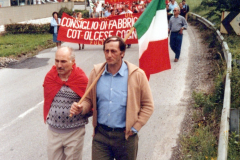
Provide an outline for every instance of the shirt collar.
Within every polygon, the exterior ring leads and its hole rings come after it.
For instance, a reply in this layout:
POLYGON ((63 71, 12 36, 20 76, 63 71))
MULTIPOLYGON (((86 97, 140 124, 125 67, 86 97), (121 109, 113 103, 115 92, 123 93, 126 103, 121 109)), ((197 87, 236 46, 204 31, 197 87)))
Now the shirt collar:
MULTIPOLYGON (((125 62, 123 61, 122 60, 122 64, 120 69, 119 70, 114 76, 118 74, 123 77, 124 76, 124 72, 126 68, 127 70, 127 66, 125 62)), ((107 74, 111 74, 111 73, 107 71, 107 64, 105 65, 105 69, 102 74, 102 75, 107 74)))

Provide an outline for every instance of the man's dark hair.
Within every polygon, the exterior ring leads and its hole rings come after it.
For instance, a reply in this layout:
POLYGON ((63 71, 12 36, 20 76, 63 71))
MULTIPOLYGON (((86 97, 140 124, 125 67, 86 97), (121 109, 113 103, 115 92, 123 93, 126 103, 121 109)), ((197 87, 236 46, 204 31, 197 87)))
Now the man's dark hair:
POLYGON ((126 48, 126 45, 122 38, 121 38, 117 36, 112 36, 110 37, 109 37, 104 41, 103 46, 103 50, 105 50, 105 44, 111 42, 117 42, 115 41, 119 42, 119 47, 120 51, 125 52, 126 48))
POLYGON ((59 18, 58 11, 57 13, 56 11, 52 13, 53 18, 54 17, 54 13, 55 15, 56 13, 59 18))
POLYGON ((182 2, 186 2, 186 0, 182 0, 182 2))

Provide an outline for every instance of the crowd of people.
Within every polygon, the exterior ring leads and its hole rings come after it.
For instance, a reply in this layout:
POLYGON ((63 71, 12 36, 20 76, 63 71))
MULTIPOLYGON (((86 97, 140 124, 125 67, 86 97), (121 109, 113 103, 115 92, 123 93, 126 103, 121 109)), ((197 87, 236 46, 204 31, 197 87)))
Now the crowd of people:
MULTIPOLYGON (((109 17, 130 13, 142 13, 151 1, 147 0, 143 0, 145 1, 135 1, 131 3, 127 3, 123 2, 110 4, 111 3, 107 3, 105 4, 98 1, 97 2, 93 2, 93 6, 91 8, 90 6, 90 11, 89 18, 109 17)), ((54 27, 53 42, 55 42, 58 48, 59 47, 60 47, 62 42, 57 40, 58 29, 60 25, 60 19, 57 12, 54 12, 52 16, 53 16, 53 19, 51 21, 51 26, 53 26, 54 27)), ((80 12, 77 13, 75 12, 74 11, 72 17, 80 20, 84 18, 82 18, 82 13, 80 12)), ((79 45, 79 50, 84 49, 84 44, 82 44, 82 48, 80 43, 79 45)), ((130 46, 132 45, 128 44, 128 48, 132 47, 130 46)))
POLYGON ((166 6, 168 18, 168 20, 173 16, 173 12, 174 8, 179 7, 180 9, 180 15, 184 17, 185 17, 186 21, 187 19, 189 10, 189 6, 186 4, 186 0, 182 0, 182 2, 178 4, 176 1, 177 0, 169 0, 171 1, 166 0, 166 6))
POLYGON ((135 1, 131 3, 119 2, 121 3, 111 3, 113 4, 107 3, 100 3, 99 1, 95 2, 93 2, 93 5, 90 11, 90 18, 107 17, 112 16, 119 15, 127 13, 142 13, 150 2, 149 0, 146 0, 142 1, 135 1))
MULTIPOLYGON (((186 4, 186 0, 182 0, 182 2, 178 4, 175 0, 166 0, 165 3, 166 3, 166 7, 167 15, 169 23, 169 34, 171 31, 170 42, 170 46, 175 53, 176 54, 174 62, 177 62, 179 58, 181 49, 182 39, 182 30, 187 28, 187 19, 189 10, 189 6, 186 4), (177 33, 175 37, 172 36, 176 33, 175 32, 177 33), (180 23, 180 25, 178 24, 176 23, 180 23)), ((130 13, 140 13, 144 11, 147 6, 150 2, 149 0, 146 0, 142 1, 135 1, 131 3, 127 3, 123 2, 110 4, 111 3, 105 3, 107 4, 98 1, 93 3, 92 10, 91 8, 89 17, 91 18, 108 17, 125 14, 130 13)), ((60 20, 58 17, 57 11, 53 13, 53 18, 51 22, 51 26, 54 26, 53 42, 55 42, 57 46, 57 47, 61 46, 61 42, 57 40, 57 36, 58 28, 60 24, 60 20)), ((77 13, 73 13, 73 18, 79 19, 80 20, 84 18, 82 18, 82 14, 83 13, 79 12, 77 13)), ((79 50, 84 49, 84 44, 79 44, 79 50)), ((127 44, 127 47, 130 48, 132 44, 127 44)))

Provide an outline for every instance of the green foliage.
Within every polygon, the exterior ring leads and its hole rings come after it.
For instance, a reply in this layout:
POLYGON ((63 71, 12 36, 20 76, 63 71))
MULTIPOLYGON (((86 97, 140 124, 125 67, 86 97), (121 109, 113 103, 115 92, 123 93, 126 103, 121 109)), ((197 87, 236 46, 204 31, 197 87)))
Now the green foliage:
POLYGON ((216 77, 215 82, 215 89, 213 94, 205 94, 201 92, 198 93, 194 91, 193 92, 192 96, 195 102, 194 105, 195 108, 202 108, 203 112, 203 116, 207 117, 215 110, 220 114, 222 108, 224 95, 224 87, 223 76, 221 76, 220 74, 216 77))
POLYGON ((204 9, 208 11, 202 15, 214 23, 215 23, 218 28, 220 27, 221 21, 221 13, 224 11, 235 11, 239 12, 240 10, 240 1, 238 0, 202 0, 201 7, 202 8, 206 8, 204 9))
POLYGON ((235 66, 235 67, 232 68, 232 72, 230 77, 231 81, 231 108, 238 108, 240 105, 240 100, 239 96, 240 92, 240 72, 239 68, 235 66))
MULTIPOLYGON (((180 141, 182 153, 182 159, 203 160, 207 159, 216 160, 217 158, 217 151, 219 130, 219 126, 223 104, 224 92, 226 69, 226 65, 225 61, 221 52, 222 49, 216 37, 215 32, 209 30, 206 26, 202 25, 198 25, 199 30, 202 32, 203 43, 208 44, 209 52, 208 59, 215 63, 216 68, 210 73, 214 76, 214 87, 210 93, 198 92, 194 91, 192 95, 194 102, 193 106, 195 108, 193 112, 194 113, 192 118, 193 122, 193 127, 191 131, 186 135, 181 137, 180 141)), ((204 6, 199 6, 199 8, 202 8, 204 6)), ((187 3, 190 1, 188 0, 187 3)))
POLYGON ((6 34, 1 36, 0 37, 0 57, 7 57, 12 55, 14 56, 18 56, 30 53, 34 54, 43 49, 49 48, 55 46, 55 43, 53 43, 51 34, 6 34))
POLYGON ((240 60, 240 44, 239 46, 240 42, 240 36, 238 35, 224 35, 224 39, 227 43, 230 49, 230 51, 232 54, 232 58, 238 60, 240 60))
POLYGON ((228 152, 228 160, 240 160, 240 146, 239 135, 236 134, 236 133, 232 133, 229 135, 228 152))
POLYGON ((200 3, 204 6, 216 7, 216 10, 221 12, 224 11, 240 11, 240 1, 238 0, 202 0, 202 3, 200 3))
POLYGON ((205 106, 204 105, 207 98, 208 100, 207 96, 206 96, 201 92, 198 93, 195 91, 194 90, 192 96, 195 102, 194 107, 196 108, 205 106))
POLYGON ((201 125, 201 122, 195 130, 194 130, 193 134, 187 137, 188 136, 183 136, 181 142, 180 142, 184 149, 183 152, 185 153, 183 159, 201 160, 210 159, 215 159, 216 156, 217 158, 217 141, 214 134, 213 133, 210 129, 210 127, 201 125))
POLYGON ((83 13, 82 14, 82 18, 86 18, 85 19, 89 18, 89 11, 87 10, 75 10, 76 13, 79 12, 83 13))
MULTIPOLYGON (((69 8, 64 7, 60 9, 58 13, 59 13, 59 17, 62 17, 63 12, 64 12, 69 15, 72 16, 73 15, 73 11, 68 9, 69 8)), ((89 11, 87 10, 74 10, 74 12, 77 12, 75 13, 80 12, 82 13, 82 18, 86 18, 84 19, 89 18, 89 11)))
POLYGON ((63 12, 64 12, 69 15, 72 16, 73 11, 68 9, 69 8, 63 7, 59 10, 58 14, 61 19, 63 12))
POLYGON ((14 34, 25 33, 33 34, 38 33, 38 34, 41 33, 48 33, 48 32, 50 28, 50 23, 48 24, 40 24, 42 25, 34 24, 9 24, 5 25, 5 31, 8 33, 14 34))

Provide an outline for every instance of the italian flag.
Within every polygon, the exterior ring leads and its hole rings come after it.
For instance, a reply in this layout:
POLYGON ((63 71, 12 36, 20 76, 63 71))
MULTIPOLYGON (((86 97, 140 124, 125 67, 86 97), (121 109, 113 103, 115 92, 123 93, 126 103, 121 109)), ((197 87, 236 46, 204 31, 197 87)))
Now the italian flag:
POLYGON ((168 43, 168 27, 166 7, 165 0, 153 0, 147 7, 134 25, 135 30, 136 28, 138 38, 139 50, 139 67, 144 70, 146 75, 148 79, 150 78, 150 74, 154 74, 171 68, 169 56, 168 43))

